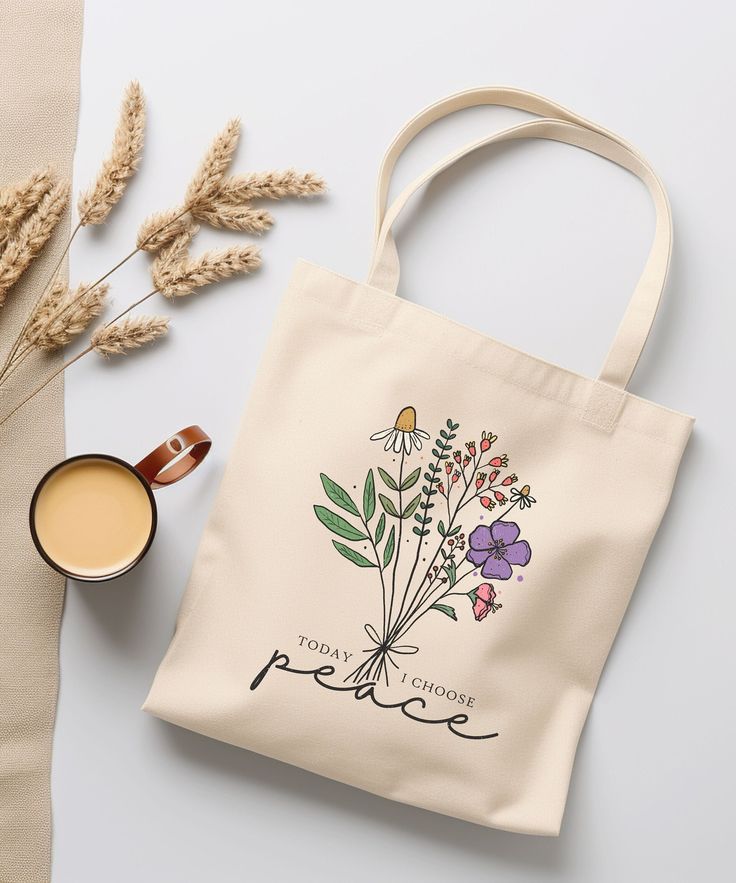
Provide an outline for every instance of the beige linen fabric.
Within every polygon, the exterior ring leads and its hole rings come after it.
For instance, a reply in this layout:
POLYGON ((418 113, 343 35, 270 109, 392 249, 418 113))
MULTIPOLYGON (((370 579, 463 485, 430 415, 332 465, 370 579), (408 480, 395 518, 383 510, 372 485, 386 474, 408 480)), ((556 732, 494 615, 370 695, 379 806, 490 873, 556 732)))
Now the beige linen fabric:
POLYGON ((669 208, 662 184, 644 159, 616 136, 537 95, 493 86, 444 99, 421 113, 404 128, 387 153, 379 180, 376 249, 368 285, 304 262, 298 265, 278 315, 180 611, 174 637, 143 708, 163 719, 390 798, 488 826, 548 836, 559 832, 576 747, 600 673, 667 503, 693 419, 632 395, 625 390, 646 339, 666 280, 671 240, 669 208), (389 228, 405 202, 425 181, 480 145, 526 137, 553 138, 599 153, 642 177, 655 202, 657 221, 652 254, 597 381, 535 358, 397 297, 398 259, 389 228), (469 145, 440 162, 406 189, 386 212, 389 177, 400 151, 421 129, 443 115, 479 103, 507 104, 544 116, 469 145))
MULTIPOLYGON (((51 749, 58 683, 58 633, 65 581, 47 567, 34 550, 28 527, 28 508, 34 486, 44 472, 64 455, 63 386, 60 377, 0 429, 0 552, 0 882, 7 883, 39 883, 50 879, 51 829, 50 782, 51 749)), ((38 167, 53 163, 59 175, 70 175, 77 127, 82 0, 5 0, 0 6, 0 67, 3 73, 0 94, 0 184, 19 180, 38 167)), ((67 220, 20 284, 10 292, 0 315, 0 350, 4 357, 30 306, 59 257, 69 230, 67 220)), ((47 359, 24 372, 23 384, 8 388, 8 396, 14 400, 56 362, 47 359)), ((8 411, 4 396, 0 396, 0 414, 8 411)))

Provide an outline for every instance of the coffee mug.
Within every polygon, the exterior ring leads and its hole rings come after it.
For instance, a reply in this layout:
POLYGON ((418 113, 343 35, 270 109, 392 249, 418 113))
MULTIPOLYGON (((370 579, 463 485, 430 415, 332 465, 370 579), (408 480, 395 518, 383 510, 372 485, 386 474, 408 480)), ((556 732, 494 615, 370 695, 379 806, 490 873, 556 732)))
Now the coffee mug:
POLYGON ((124 460, 108 454, 83 454, 66 459, 50 469, 36 487, 30 506, 30 528, 33 540, 40 554, 49 565, 66 577, 85 582, 99 582, 115 578, 129 571, 141 561, 151 546, 157 527, 157 508, 152 490, 175 483, 193 471, 205 457, 211 446, 211 440, 198 425, 188 427, 173 435, 134 466, 124 460))

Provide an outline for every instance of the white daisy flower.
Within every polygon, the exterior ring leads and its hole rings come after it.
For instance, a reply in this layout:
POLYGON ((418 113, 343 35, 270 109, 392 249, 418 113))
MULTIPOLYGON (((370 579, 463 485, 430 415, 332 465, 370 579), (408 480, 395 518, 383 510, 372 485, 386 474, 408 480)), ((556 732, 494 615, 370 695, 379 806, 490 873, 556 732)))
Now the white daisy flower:
POLYGON ((401 410, 393 426, 375 433, 369 439, 376 441, 386 439, 384 448, 387 452, 391 448, 395 453, 399 453, 403 450, 408 456, 411 452, 413 447, 420 451, 422 447, 422 439, 426 440, 430 437, 428 433, 416 427, 416 410, 409 405, 401 410))

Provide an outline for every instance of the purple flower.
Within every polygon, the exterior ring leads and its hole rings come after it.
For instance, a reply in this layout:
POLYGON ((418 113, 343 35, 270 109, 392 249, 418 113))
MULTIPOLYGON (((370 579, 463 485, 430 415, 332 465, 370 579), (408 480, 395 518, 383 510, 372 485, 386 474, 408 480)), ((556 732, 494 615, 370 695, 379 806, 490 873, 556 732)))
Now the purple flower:
POLYGON ((477 566, 482 566, 481 574, 488 579, 508 580, 512 574, 512 565, 525 566, 531 560, 531 549, 527 541, 517 541, 520 531, 517 524, 498 520, 490 526, 480 525, 472 531, 469 537, 469 548, 466 558, 477 566))

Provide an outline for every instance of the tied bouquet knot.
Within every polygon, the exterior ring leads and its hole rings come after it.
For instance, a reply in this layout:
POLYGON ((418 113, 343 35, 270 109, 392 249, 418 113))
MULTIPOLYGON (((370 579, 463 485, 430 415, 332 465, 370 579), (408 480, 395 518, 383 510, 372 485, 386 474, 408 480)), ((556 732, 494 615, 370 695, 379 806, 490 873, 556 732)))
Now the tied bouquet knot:
POLYGON ((416 645, 398 644, 385 637, 381 638, 376 630, 371 624, 367 623, 364 626, 364 630, 374 647, 362 651, 370 656, 366 660, 345 678, 345 682, 350 681, 358 683, 364 680, 373 680, 373 673, 383 669, 387 661, 397 669, 399 668, 398 663, 392 658, 392 654, 403 655, 412 655, 420 651, 416 645))

